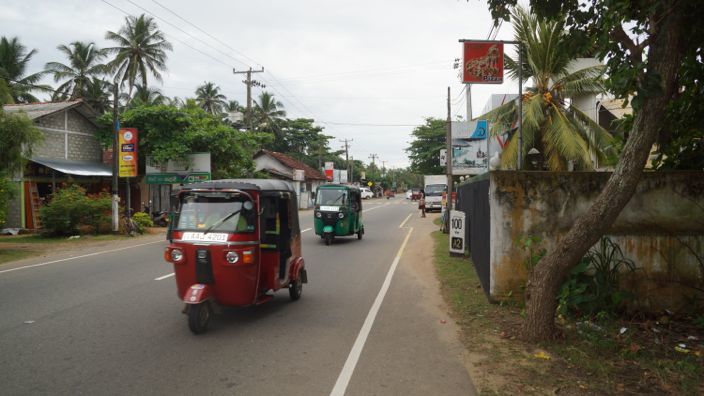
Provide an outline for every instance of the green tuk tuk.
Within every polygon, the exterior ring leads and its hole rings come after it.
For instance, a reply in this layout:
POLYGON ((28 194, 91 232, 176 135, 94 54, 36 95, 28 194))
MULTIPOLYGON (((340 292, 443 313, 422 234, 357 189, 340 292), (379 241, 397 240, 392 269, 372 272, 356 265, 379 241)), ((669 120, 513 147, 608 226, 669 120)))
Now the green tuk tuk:
POLYGON ((319 186, 316 193, 315 202, 314 221, 315 233, 323 239, 326 245, 330 244, 335 236, 347 236, 356 234, 358 239, 362 239, 364 232, 364 228, 362 220, 362 203, 361 192, 358 187, 338 184, 328 184, 319 186))

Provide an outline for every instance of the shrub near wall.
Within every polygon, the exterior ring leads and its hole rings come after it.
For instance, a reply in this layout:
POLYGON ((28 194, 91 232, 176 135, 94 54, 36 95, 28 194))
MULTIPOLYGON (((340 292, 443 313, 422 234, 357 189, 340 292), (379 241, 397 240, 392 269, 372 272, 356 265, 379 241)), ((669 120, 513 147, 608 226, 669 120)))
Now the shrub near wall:
POLYGON ((72 185, 58 190, 52 197, 51 202, 40 209, 40 217, 45 233, 51 235, 75 235, 80 233, 82 226, 86 226, 96 233, 100 233, 102 225, 110 222, 111 197, 106 193, 88 196, 82 186, 72 185))

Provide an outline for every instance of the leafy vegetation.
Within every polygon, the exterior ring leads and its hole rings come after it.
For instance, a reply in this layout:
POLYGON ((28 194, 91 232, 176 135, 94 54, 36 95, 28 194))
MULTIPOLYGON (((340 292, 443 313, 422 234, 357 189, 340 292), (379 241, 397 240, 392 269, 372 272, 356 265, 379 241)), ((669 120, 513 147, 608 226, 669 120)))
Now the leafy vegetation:
POLYGON ((153 221, 149 214, 142 212, 135 212, 132 217, 133 220, 137 226, 137 231, 139 234, 143 234, 147 227, 154 227, 153 221))
POLYGON ((80 235, 82 225, 88 225, 97 235, 103 229, 108 230, 110 225, 111 197, 106 193, 87 197, 85 189, 77 185, 70 185, 59 190, 52 195, 51 201, 40 208, 40 217, 45 233, 49 235, 80 235))
POLYGON ((469 370, 479 394, 674 394, 691 395, 700 394, 704 381, 704 345, 687 337, 704 338, 704 327, 698 327, 689 318, 667 317, 656 320, 619 319, 608 315, 595 315, 591 321, 574 321, 567 317, 563 317, 561 337, 544 344, 527 344, 520 339, 521 323, 526 312, 514 304, 492 304, 487 300, 471 261, 465 257, 452 257, 447 254, 448 235, 434 231, 434 262, 442 294, 451 311, 452 317, 460 328, 460 338, 468 351, 469 370), (677 352, 674 347, 682 343, 687 344, 686 352, 677 352))
POLYGON ((434 174, 445 174, 445 168, 440 165, 440 150, 446 148, 446 142, 447 122, 444 120, 430 117, 425 120, 425 124, 416 127, 412 132, 413 139, 410 144, 405 150, 408 154, 411 165, 411 170, 421 175, 434 174))
MULTIPOLYGON (((603 161, 612 147, 612 136, 587 115, 575 106, 570 105, 570 98, 576 98, 589 94, 604 93, 602 78, 604 67, 600 65, 587 67, 574 71, 570 70, 575 58, 562 21, 542 19, 518 6, 512 11, 512 22, 515 28, 515 40, 524 43, 521 47, 523 65, 509 56, 504 57, 510 76, 516 77, 520 67, 525 79, 532 79, 533 86, 527 88, 523 96, 523 159, 529 150, 536 149, 540 154, 545 168, 552 170, 567 170, 570 163, 577 169, 593 169, 595 164, 592 158, 603 161)), ((501 154, 501 166, 508 169, 516 169, 519 148, 518 135, 516 128, 518 117, 518 101, 511 101, 483 116, 492 120, 493 134, 513 133, 501 154)))
POLYGON ((631 272, 635 271, 635 265, 631 260, 624 257, 620 247, 608 237, 602 237, 598 244, 589 250, 588 254, 570 272, 570 276, 563 285, 558 296, 558 314, 565 316, 584 317, 590 318, 601 313, 611 315, 616 314, 626 300, 631 297, 630 293, 622 289, 620 282, 621 273, 625 271, 631 272))

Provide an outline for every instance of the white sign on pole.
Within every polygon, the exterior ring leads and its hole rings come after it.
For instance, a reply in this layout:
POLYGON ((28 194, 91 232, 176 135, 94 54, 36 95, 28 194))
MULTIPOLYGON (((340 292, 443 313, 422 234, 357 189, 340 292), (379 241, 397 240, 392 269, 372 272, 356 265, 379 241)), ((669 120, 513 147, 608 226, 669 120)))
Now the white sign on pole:
POLYGON ((446 166, 447 162, 447 149, 441 149, 440 152, 440 166, 446 166))
POLYGON ((464 211, 450 210, 450 216, 449 249, 450 253, 460 254, 464 254, 465 250, 465 229, 466 223, 465 221, 466 217, 464 211))

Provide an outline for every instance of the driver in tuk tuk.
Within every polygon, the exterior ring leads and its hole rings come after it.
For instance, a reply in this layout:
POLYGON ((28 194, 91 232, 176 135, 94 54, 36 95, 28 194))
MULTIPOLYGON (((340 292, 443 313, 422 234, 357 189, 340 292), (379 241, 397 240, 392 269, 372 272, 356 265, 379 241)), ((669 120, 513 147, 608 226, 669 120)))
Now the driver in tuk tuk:
POLYGON ((253 230, 254 227, 249 225, 247 212, 241 205, 237 205, 234 202, 230 203, 218 203, 210 206, 208 211, 203 221, 198 223, 198 229, 209 229, 214 226, 213 230, 224 231, 244 232, 253 230), (237 211, 241 211, 233 215, 231 214, 237 211), (226 217, 227 219, 223 221, 226 217))

